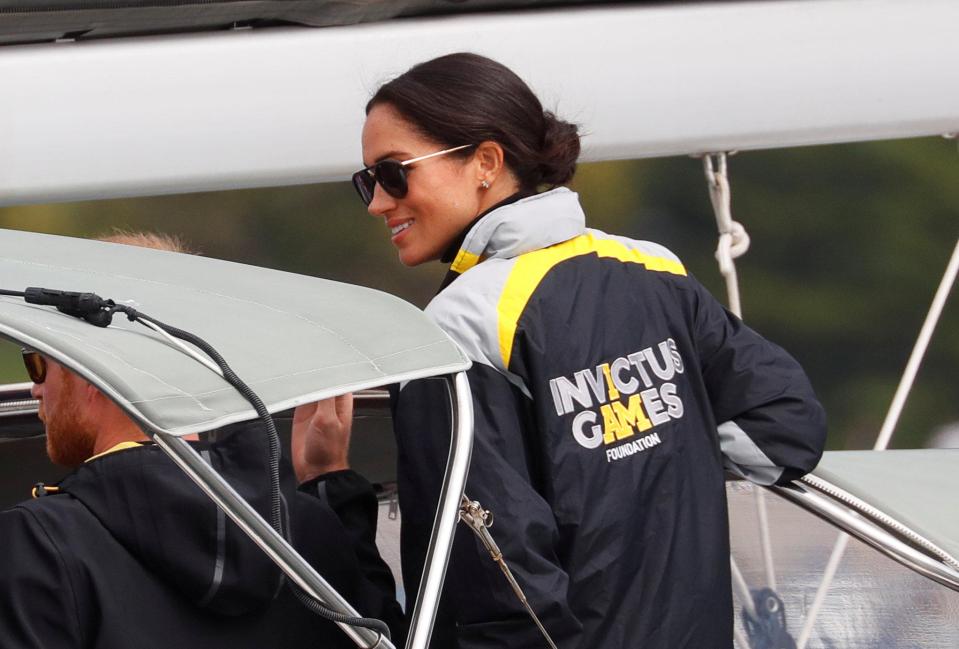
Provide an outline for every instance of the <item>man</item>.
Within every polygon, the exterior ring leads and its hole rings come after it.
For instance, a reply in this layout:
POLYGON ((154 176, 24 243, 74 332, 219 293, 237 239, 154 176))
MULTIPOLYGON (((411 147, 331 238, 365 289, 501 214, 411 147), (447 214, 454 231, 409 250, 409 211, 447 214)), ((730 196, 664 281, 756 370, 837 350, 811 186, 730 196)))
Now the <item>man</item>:
MULTIPOLYGON (((94 386, 58 363, 33 351, 23 352, 47 435, 47 450, 52 461, 75 469, 55 487, 36 486, 34 499, 0 513, 0 648, 5 649, 145 649, 164 647, 244 648, 354 647, 341 630, 308 611, 296 599, 277 568, 147 437, 125 413, 94 386)), ((309 458, 310 473, 301 472, 299 491, 286 464, 281 477, 293 543, 311 564, 362 613, 400 627, 402 614, 395 600, 393 578, 374 548, 376 501, 369 483, 347 467, 348 425, 336 428, 337 412, 351 414, 349 397, 301 408, 295 419, 293 445, 295 458, 309 458), (318 421, 329 436, 315 435, 318 421)), ((218 431, 215 442, 195 442, 200 452, 261 513, 268 510, 265 435, 249 423, 218 431)), ((152 238, 149 246, 177 250, 172 240, 152 238)))

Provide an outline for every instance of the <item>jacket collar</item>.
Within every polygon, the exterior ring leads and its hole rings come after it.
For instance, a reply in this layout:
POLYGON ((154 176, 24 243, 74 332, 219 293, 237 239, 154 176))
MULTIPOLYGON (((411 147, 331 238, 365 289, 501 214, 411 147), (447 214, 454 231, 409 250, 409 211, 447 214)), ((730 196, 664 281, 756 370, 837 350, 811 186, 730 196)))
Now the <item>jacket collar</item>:
POLYGON ((446 279, 443 283, 444 288, 456 277, 486 258, 513 258, 531 251, 551 246, 573 238, 585 233, 585 215, 579 203, 577 194, 564 186, 518 200, 492 210, 469 227, 458 252, 453 259, 446 279))
POLYGON ((534 195, 534 193, 520 190, 511 195, 482 212, 471 221, 449 245, 439 260, 445 264, 449 264, 453 262, 461 248, 467 235, 480 220, 484 218, 490 213, 506 205, 511 204, 534 195))

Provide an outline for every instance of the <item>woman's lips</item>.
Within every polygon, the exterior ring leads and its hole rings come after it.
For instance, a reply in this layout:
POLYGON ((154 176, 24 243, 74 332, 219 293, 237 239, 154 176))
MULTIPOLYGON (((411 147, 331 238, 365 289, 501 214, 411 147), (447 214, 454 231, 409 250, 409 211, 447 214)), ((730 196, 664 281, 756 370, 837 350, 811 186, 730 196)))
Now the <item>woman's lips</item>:
POLYGON ((415 221, 411 219, 403 222, 394 226, 390 227, 391 237, 391 241, 395 243, 403 234, 405 232, 412 226, 415 221))

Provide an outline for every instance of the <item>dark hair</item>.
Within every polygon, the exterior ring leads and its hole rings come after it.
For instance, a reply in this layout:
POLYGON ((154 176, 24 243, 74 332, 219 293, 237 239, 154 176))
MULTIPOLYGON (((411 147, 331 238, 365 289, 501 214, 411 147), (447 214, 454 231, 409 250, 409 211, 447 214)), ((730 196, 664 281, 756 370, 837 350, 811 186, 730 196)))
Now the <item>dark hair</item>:
POLYGON ((470 53, 454 53, 421 63, 380 87, 365 107, 367 114, 377 104, 389 104, 424 136, 446 147, 495 141, 503 147, 506 165, 515 176, 523 190, 534 191, 541 185, 558 186, 568 183, 573 177, 580 148, 577 126, 558 119, 550 111, 544 111, 541 103, 526 83, 507 67, 486 57, 470 53))

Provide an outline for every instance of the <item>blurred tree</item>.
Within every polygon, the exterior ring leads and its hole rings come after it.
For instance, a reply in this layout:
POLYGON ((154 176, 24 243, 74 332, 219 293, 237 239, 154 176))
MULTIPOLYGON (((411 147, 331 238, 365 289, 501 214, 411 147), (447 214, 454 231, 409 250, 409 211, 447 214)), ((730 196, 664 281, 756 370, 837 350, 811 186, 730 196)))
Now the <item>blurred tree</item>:
MULTIPOLYGON (((792 352, 806 368, 830 415, 830 447, 864 448, 873 442, 957 236, 959 193, 956 150, 951 143, 930 139, 742 153, 729 159, 734 217, 750 231, 753 247, 738 262, 745 321, 792 352)), ((445 271, 439 263, 409 270, 399 263, 381 220, 367 216, 348 183, 305 186, 0 209, 0 226, 76 236, 96 236, 114 228, 158 230, 178 234, 206 255, 346 281, 392 292, 422 307, 429 301, 445 271)), ((716 228, 699 159, 670 159, 581 164, 573 187, 582 195, 590 227, 662 243, 678 253, 692 272, 725 302, 725 289, 715 265, 716 228)), ((951 373, 959 358, 959 307, 950 305, 946 310, 893 443, 901 447, 920 446, 932 428, 959 419, 951 373)), ((0 345, 0 382, 25 380, 15 347, 0 345)))
POLYGON ((20 359, 19 348, 13 344, 1 339, 0 340, 0 383, 7 383, 12 382, 16 383, 28 381, 27 376, 20 359))

